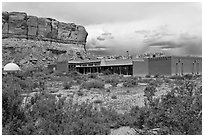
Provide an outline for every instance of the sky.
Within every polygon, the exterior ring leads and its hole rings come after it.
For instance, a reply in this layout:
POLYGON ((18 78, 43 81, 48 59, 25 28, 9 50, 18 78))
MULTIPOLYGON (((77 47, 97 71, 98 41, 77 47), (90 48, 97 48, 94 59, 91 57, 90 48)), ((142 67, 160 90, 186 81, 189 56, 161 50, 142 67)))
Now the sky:
POLYGON ((125 55, 128 50, 131 55, 158 52, 162 52, 168 55, 202 55, 202 4, 197 2, 163 2, 165 3, 157 2, 95 2, 97 3, 89 2, 79 2, 75 3, 67 2, 58 2, 54 3, 50 2, 43 3, 31 2, 27 2, 14 3, 10 2, 6 3, 2 3, 2 10, 10 12, 13 11, 25 12, 30 15, 53 18, 59 21, 68 23, 72 22, 78 25, 83 25, 88 33, 86 46, 88 51, 100 55, 125 55))

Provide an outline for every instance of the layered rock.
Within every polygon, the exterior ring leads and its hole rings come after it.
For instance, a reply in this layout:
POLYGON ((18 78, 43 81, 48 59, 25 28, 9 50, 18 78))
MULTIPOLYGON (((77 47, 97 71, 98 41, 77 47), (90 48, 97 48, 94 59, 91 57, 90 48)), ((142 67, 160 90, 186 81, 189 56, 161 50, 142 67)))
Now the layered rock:
POLYGON ((23 68, 34 67, 38 67, 40 66, 45 67, 49 64, 54 63, 60 59, 67 60, 72 60, 83 59, 87 58, 85 50, 86 39, 88 34, 83 26, 77 25, 73 23, 63 23, 51 18, 39 18, 35 16, 29 16, 25 13, 19 12, 2 12, 2 61, 3 65, 13 61, 18 64, 23 68))
POLYGON ((2 64, 3 66, 12 61, 13 61, 19 65, 22 69, 25 68, 43 67, 44 68, 51 64, 55 63, 61 60, 77 60, 86 59, 87 57, 84 49, 84 45, 80 44, 70 44, 54 42, 46 41, 41 41, 13 38, 2 39, 2 64), (80 54, 80 57, 77 55, 80 54))
POLYGON ((83 26, 77 25, 73 23, 63 23, 51 18, 39 18, 35 16, 29 16, 25 13, 21 12, 2 12, 2 34, 3 38, 22 38, 38 40, 44 41, 48 41, 61 43, 72 44, 81 44, 85 45, 86 43, 86 39, 88 34, 83 26))

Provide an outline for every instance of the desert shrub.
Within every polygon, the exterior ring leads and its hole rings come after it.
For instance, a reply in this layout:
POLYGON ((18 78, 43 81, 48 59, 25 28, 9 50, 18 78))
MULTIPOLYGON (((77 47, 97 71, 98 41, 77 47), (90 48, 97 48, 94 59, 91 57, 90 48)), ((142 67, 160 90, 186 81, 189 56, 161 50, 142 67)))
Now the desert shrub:
POLYGON ((84 94, 80 89, 77 93, 78 96, 83 96, 84 94))
POLYGON ((113 73, 109 70, 107 69, 101 73, 103 73, 103 75, 111 75, 113 73))
POLYGON ((105 83, 110 83, 113 87, 117 87, 118 82, 119 84, 119 79, 116 77, 110 77, 106 79, 105 78, 105 83))
POLYGON ((133 87, 137 85, 138 83, 138 78, 136 77, 128 77, 130 78, 125 78, 127 79, 123 80, 123 86, 126 87, 133 87))
POLYGON ((153 80, 149 81, 149 85, 152 86, 158 87, 161 86, 161 85, 163 82, 164 81, 159 78, 155 78, 157 79, 155 80, 151 79, 153 80))
POLYGON ((141 83, 148 83, 152 81, 154 79, 150 78, 141 78, 143 79, 139 79, 138 82, 141 83))
POLYGON ((110 93, 111 92, 110 89, 105 89, 107 90, 105 91, 110 93))
POLYGON ((185 80, 186 79, 191 80, 193 77, 193 75, 191 74, 187 74, 183 76, 185 80))
POLYGON ((145 78, 151 78, 151 75, 146 75, 145 78))
POLYGON ((127 90, 126 93, 130 93, 130 90, 127 90))
POLYGON ((70 81, 64 81, 63 84, 64 89, 70 89, 71 88, 73 83, 70 81))
POLYGON ((164 81, 164 83, 171 84, 172 82, 169 78, 165 78, 164 81))
POLYGON ((147 86, 144 90, 144 95, 147 99, 148 102, 147 103, 151 105, 153 101, 153 96, 155 96, 155 92, 157 92, 156 88, 153 86, 147 86))
POLYGON ((86 81, 82 83, 81 88, 87 89, 90 90, 92 88, 96 88, 103 89, 105 84, 103 84, 105 83, 99 80, 89 80, 91 81, 86 81))
MULTIPOLYGON (((3 126, 3 134, 11 134, 42 135, 98 135, 103 134, 101 135, 106 135, 110 133, 110 127, 112 123, 116 123, 120 120, 118 114, 114 111, 108 108, 102 108, 100 112, 92 110, 92 104, 85 102, 81 104, 73 104, 71 99, 70 102, 65 102, 65 98, 60 98, 56 103, 55 96, 47 94, 41 95, 35 100, 31 111, 26 111, 24 120, 17 124, 13 123, 8 124, 3 126)), ((24 118, 20 117, 19 119, 24 118)), ((100 100, 97 101, 101 102, 100 100)))
POLYGON ((153 76, 155 77, 153 78, 164 78, 164 75, 159 74, 157 74, 153 76))
POLYGON ((94 79, 98 77, 98 74, 96 73, 89 73, 88 76, 88 78, 90 78, 94 79))
POLYGON ((63 76, 66 76, 66 72, 55 71, 54 74, 54 76, 61 76, 59 77, 63 76))
POLYGON ((152 87, 145 88, 145 95, 148 96, 152 103, 152 105, 146 106, 141 108, 137 107, 133 107, 130 112, 129 116, 132 121, 128 122, 127 123, 132 126, 138 128, 143 129, 148 131, 149 130, 157 128, 158 129, 157 134, 180 134, 187 135, 185 134, 191 135, 202 134, 202 99, 202 87, 196 87, 196 86, 193 82, 185 81, 185 83, 184 84, 172 89, 171 91, 157 99, 152 99, 152 95, 153 97, 156 89, 152 87), (133 118, 138 119, 134 122, 131 122, 135 119, 133 118))
POLYGON ((117 96, 116 95, 112 95, 111 98, 113 99, 117 99, 117 96))
POLYGON ((184 78, 182 76, 178 75, 174 75, 169 77, 171 79, 180 80, 184 80, 184 78))

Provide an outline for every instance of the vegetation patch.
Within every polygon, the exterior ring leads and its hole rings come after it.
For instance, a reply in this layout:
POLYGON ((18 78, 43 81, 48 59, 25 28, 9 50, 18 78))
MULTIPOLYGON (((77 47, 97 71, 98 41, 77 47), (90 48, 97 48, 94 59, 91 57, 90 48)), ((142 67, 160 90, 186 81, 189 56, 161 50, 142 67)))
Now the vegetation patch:
POLYGON ((81 88, 88 89, 89 91, 92 87, 93 88, 103 89, 105 85, 105 83, 100 80, 89 80, 91 81, 86 81, 82 83, 81 88))

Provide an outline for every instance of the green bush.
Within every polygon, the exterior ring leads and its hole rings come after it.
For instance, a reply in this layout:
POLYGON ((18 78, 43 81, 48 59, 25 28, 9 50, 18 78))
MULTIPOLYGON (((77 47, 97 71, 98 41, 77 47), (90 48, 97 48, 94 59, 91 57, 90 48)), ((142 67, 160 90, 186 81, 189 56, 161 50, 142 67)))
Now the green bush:
POLYGON ((96 88, 103 89, 105 84, 105 83, 99 80, 89 80, 91 81, 86 81, 82 83, 81 88, 87 89, 90 90, 92 88, 96 88))

